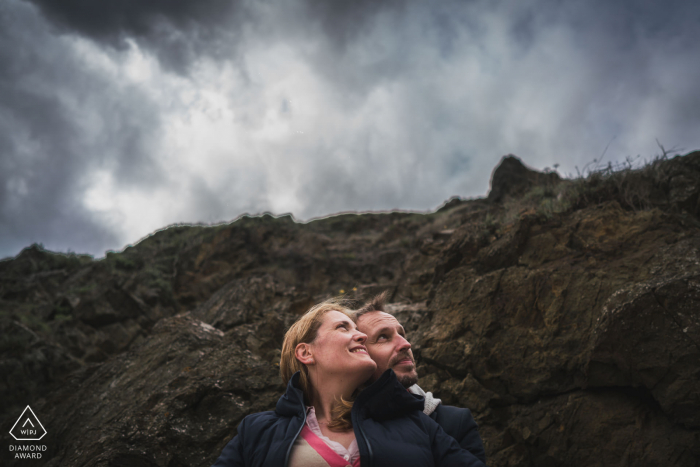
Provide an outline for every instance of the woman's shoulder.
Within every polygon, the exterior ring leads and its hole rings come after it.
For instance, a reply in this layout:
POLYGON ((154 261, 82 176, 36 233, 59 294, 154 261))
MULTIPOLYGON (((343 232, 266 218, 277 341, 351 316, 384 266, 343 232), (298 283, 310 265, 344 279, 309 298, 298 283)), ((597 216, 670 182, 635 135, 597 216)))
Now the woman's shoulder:
POLYGON ((275 419, 281 417, 274 411, 266 411, 262 412, 258 412, 247 415, 244 419, 249 421, 258 420, 262 420, 275 419))
POLYGON ((259 426, 263 426, 271 424, 276 422, 285 417, 282 417, 274 411, 266 411, 264 412, 259 412, 247 415, 241 422, 241 426, 250 427, 259 426))
POLYGON ((274 411, 267 411, 250 414, 246 416, 241 422, 238 429, 239 435, 243 430, 247 433, 256 432, 262 432, 277 426, 287 426, 293 421, 293 417, 289 417, 281 415, 274 411))
POLYGON ((245 465, 281 465, 284 460, 284 450, 280 450, 280 446, 288 445, 293 434, 289 424, 293 419, 278 414, 273 411, 267 411, 247 415, 238 426, 237 434, 225 447, 214 466, 228 466, 226 467, 245 465))

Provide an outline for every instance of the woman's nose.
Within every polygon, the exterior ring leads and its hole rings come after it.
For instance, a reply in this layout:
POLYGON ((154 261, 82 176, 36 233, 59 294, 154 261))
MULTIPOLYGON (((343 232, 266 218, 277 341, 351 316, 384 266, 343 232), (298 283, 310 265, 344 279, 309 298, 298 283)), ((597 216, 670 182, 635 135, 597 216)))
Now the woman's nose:
POLYGON ((354 339, 361 343, 364 343, 367 339, 367 335, 359 331, 357 331, 355 336, 354 339))

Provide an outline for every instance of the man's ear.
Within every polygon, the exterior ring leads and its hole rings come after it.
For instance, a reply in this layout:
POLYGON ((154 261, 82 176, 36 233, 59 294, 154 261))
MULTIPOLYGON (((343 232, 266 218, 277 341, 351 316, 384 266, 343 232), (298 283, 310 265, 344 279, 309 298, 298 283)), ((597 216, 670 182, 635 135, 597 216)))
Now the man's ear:
POLYGON ((298 361, 306 365, 313 365, 314 363, 313 353, 311 347, 308 343, 299 343, 295 349, 295 356, 298 361))

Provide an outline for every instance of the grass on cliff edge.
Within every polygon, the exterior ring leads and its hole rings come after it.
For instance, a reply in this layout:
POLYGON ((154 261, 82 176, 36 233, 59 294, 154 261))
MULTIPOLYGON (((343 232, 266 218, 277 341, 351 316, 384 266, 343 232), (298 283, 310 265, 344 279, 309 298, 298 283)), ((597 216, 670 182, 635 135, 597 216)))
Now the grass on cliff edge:
POLYGON ((532 188, 521 197, 508 199, 504 204, 502 213, 485 221, 490 223, 510 224, 526 212, 533 213, 549 219, 556 215, 580 209, 607 201, 617 201, 623 209, 636 211, 651 209, 655 207, 676 209, 670 196, 670 180, 673 174, 679 172, 678 155, 673 158, 668 158, 668 151, 664 150, 663 154, 655 156, 650 160, 639 161, 639 158, 628 158, 622 163, 602 165, 595 160, 572 178, 564 178, 554 183, 536 186, 532 188))

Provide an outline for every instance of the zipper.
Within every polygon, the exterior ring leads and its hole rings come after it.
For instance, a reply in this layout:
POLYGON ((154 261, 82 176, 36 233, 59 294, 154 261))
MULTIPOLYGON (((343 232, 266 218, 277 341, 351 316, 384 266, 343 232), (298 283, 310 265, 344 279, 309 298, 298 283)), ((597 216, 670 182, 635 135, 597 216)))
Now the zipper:
POLYGON ((306 421, 306 409, 302 401, 303 412, 304 416, 303 417, 303 421, 300 427, 290 444, 285 457, 285 462, 283 466, 288 467, 289 458, 293 447, 296 440, 299 436, 305 425, 306 421))
MULTIPOLYGON (((371 446, 367 437, 359 421, 359 415, 356 415, 356 413, 354 409, 352 414, 351 412, 351 417, 353 420, 353 427, 357 427, 358 431, 359 431, 362 438, 367 447, 369 456, 369 467, 373 467, 373 454, 371 446)), ((357 400, 354 402, 357 403, 357 400)))
POLYGON ((358 428, 368 449, 369 453, 370 467, 372 467, 373 463, 373 455, 371 446, 368 439, 365 434, 363 429, 362 429, 361 425, 358 424, 358 428))

